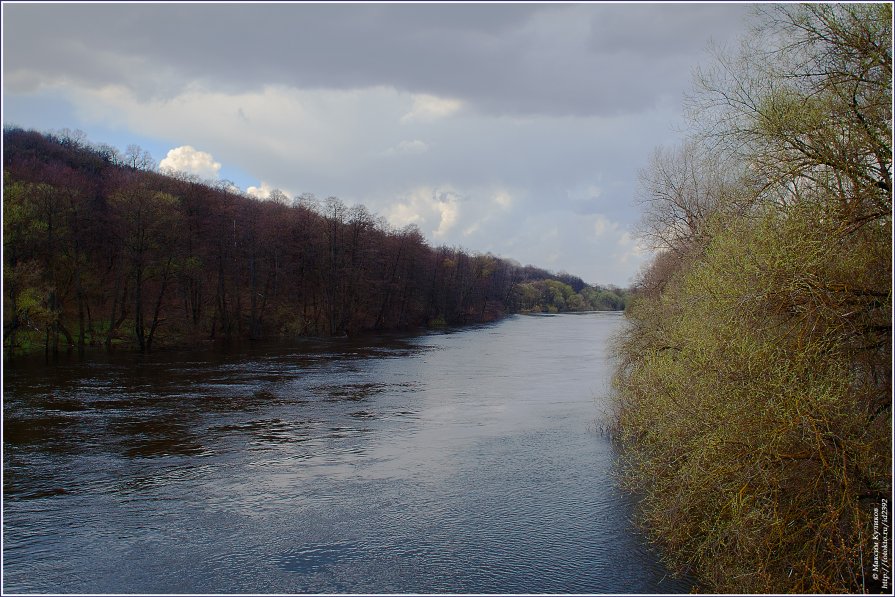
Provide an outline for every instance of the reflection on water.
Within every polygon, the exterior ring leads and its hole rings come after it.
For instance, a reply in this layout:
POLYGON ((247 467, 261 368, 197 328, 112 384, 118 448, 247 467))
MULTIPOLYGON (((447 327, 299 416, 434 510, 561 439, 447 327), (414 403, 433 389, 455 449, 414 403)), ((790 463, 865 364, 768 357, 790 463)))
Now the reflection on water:
POLYGON ((426 593, 660 593, 687 591, 690 584, 670 579, 629 523, 630 503, 611 483, 612 453, 607 441, 591 431, 607 386, 606 340, 623 321, 617 313, 513 318, 494 325, 416 337, 259 344, 238 351, 102 356, 90 363, 64 362, 49 368, 19 364, 6 368, 4 380, 4 590, 9 592, 138 593, 426 593))

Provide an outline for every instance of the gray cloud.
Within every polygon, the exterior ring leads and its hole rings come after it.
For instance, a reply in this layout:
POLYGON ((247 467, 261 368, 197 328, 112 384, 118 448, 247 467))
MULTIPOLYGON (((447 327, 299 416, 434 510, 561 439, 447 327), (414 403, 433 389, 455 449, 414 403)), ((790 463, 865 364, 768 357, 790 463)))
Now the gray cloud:
POLYGON ((267 84, 312 88, 348 89, 384 85, 404 91, 456 97, 489 114, 613 115, 651 108, 662 97, 676 97, 686 85, 685 76, 712 36, 725 40, 740 28, 744 5, 406 5, 180 4, 16 4, 5 6, 6 17, 16 25, 5 29, 6 72, 12 83, 33 84, 35 72, 46 78, 62 77, 90 85, 126 83, 142 97, 174 96, 186 84, 200 82, 215 88, 239 91, 267 84))
POLYGON ((639 55, 647 58, 680 55, 691 58, 700 54, 710 39, 721 42, 732 39, 742 33, 742 19, 749 10, 748 6, 726 3, 706 4, 661 5, 625 5, 619 10, 602 11, 591 16, 591 32, 589 47, 593 53, 611 55, 623 60, 623 54, 639 55))

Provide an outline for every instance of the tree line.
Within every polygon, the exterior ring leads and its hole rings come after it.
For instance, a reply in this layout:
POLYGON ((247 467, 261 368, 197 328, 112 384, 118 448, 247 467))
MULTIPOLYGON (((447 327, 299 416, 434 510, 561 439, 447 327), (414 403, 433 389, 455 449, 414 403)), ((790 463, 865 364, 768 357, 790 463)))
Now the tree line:
POLYGON ((513 295, 513 306, 521 312, 532 313, 545 313, 576 312, 602 310, 624 310, 626 302, 627 292, 616 287, 588 286, 579 280, 577 285, 567 276, 560 275, 553 279, 536 279, 518 284, 513 295))
MULTIPOLYGON (((64 350, 123 345, 145 352, 159 346, 189 345, 210 340, 309 335, 328 336, 488 321, 537 306, 526 302, 526 285, 551 280, 579 292, 599 292, 574 276, 550 272, 486 254, 472 254, 456 248, 428 246, 417 226, 395 229, 360 205, 349 207, 334 196, 321 201, 307 194, 290 201, 281 192, 267 202, 243 195, 228 181, 211 183, 182 175, 162 175, 146 150, 131 145, 124 155, 109 145, 88 145, 82 133, 65 131, 51 135, 7 126, 4 130, 4 345, 6 354, 42 350, 48 355, 64 350)), ((550 304, 554 309, 618 308, 620 303, 581 300, 550 304)))
POLYGON ((874 568, 874 513, 891 501, 892 359, 892 4, 852 4, 768 5, 757 8, 753 33, 736 53, 718 53, 716 63, 700 72, 687 104, 692 132, 682 146, 657 150, 642 176, 643 237, 652 241, 658 255, 640 276, 627 311, 630 326, 617 342, 615 435, 621 448, 622 479, 640 497, 639 517, 677 571, 690 571, 710 593, 858 593, 880 591, 882 571, 874 568))

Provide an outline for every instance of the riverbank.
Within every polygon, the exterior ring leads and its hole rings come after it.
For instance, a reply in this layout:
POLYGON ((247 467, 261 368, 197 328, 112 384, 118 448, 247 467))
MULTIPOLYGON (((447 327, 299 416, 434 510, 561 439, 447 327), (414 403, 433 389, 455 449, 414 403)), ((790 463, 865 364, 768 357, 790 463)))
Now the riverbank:
MULTIPOLYGON (((571 312, 567 310, 560 311, 555 308, 538 309, 523 310, 518 313, 502 314, 495 318, 458 324, 449 324, 442 319, 433 319, 424 326, 409 327, 401 330, 365 330, 350 334, 345 333, 334 336, 325 336, 285 334, 258 338, 238 337, 212 339, 205 336, 191 336, 162 333, 152 352, 182 352, 196 350, 238 351, 242 348, 268 344, 280 344, 311 345, 336 341, 349 340, 360 343, 375 341, 381 338, 407 338, 434 332, 455 332, 477 326, 496 323, 514 315, 553 315, 571 312)), ((35 332, 29 341, 27 335, 18 334, 20 344, 12 356, 8 350, 4 354, 4 364, 22 361, 36 362, 41 359, 47 362, 76 358, 88 360, 99 355, 107 354, 138 353, 139 347, 136 341, 125 336, 117 337, 107 344, 100 340, 107 336, 100 330, 89 333, 83 350, 79 351, 76 345, 62 343, 54 352, 45 345, 36 339, 42 334, 35 332)), ((584 309, 573 312, 578 314, 608 312, 621 312, 613 309, 584 309)))

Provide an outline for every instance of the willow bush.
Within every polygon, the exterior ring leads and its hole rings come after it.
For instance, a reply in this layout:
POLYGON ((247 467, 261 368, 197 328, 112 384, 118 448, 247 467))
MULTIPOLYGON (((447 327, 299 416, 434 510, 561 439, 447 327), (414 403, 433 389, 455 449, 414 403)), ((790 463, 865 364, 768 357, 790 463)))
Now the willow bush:
POLYGON ((866 353, 866 330, 892 318, 888 301, 871 304, 853 283, 880 271, 876 253, 890 230, 880 229, 876 238, 845 240, 821 221, 811 220, 801 211, 795 215, 769 214, 717 232, 701 257, 675 274, 660 295, 638 297, 629 314, 635 325, 618 347, 623 358, 617 377, 620 439, 625 448, 625 482, 644 496, 641 506, 644 525, 657 537, 676 568, 689 568, 718 592, 766 592, 778 590, 828 592, 854 589, 860 574, 861 548, 866 549, 869 520, 860 500, 883 495, 889 490, 889 415, 882 360, 866 353), (866 309, 851 314, 862 299, 866 309))
MULTIPOLYGON (((665 235, 666 246, 644 275, 627 312, 631 324, 617 342, 618 368, 614 379, 623 482, 640 497, 639 518, 675 569, 692 571, 708 590, 719 592, 862 592, 866 587, 871 532, 870 505, 891 494, 891 148, 891 114, 886 124, 872 109, 862 110, 861 97, 879 101, 879 93, 860 95, 840 62, 851 57, 854 77, 868 81, 867 66, 873 58, 891 71, 891 52, 872 57, 841 51, 826 81, 808 81, 821 90, 803 105, 808 112, 827 108, 833 116, 823 119, 794 110, 774 112, 775 124, 769 124, 761 91, 771 89, 777 98, 791 79, 761 85, 751 103, 728 103, 737 113, 725 112, 702 144, 721 138, 737 150, 727 155, 746 159, 735 209, 730 208, 730 193, 700 198, 699 234, 665 235), (851 98, 843 99, 843 80, 852 88, 851 98), (850 149, 861 159, 838 159, 850 149)), ((872 35, 892 35, 880 22, 892 8, 881 6, 860 8, 788 7, 780 9, 773 33, 795 28, 788 47, 798 47, 798 33, 840 27, 840 36, 878 49, 872 35)), ((680 221, 694 222, 686 201, 678 197, 663 206, 680 221)), ((830 41, 815 39, 815 52, 831 54, 830 41)), ((788 98, 806 90, 787 87, 788 98)), ((716 87, 727 100, 734 92, 716 87)), ((656 230, 656 211, 649 225, 656 230)))

